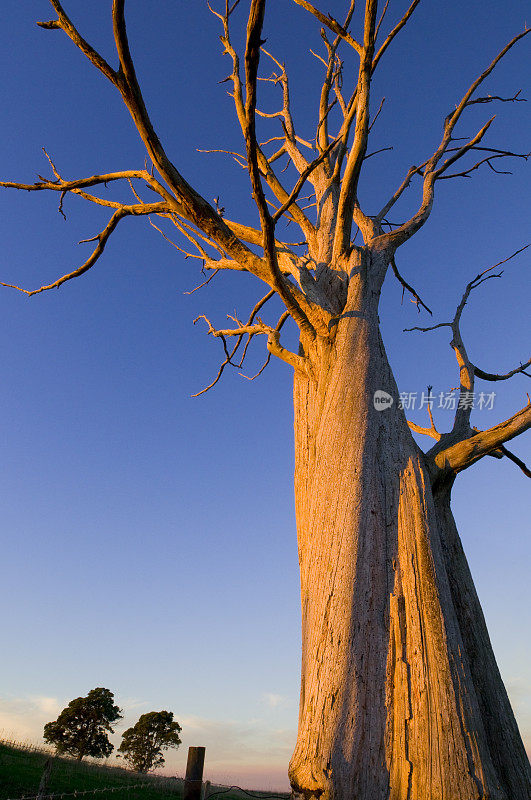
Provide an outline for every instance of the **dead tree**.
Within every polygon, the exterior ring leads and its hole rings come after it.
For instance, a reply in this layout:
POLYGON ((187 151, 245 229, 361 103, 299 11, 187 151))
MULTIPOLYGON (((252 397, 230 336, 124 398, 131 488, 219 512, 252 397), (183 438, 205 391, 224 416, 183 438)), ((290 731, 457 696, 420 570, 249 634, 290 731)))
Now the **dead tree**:
POLYGON ((481 609, 450 509, 450 492, 457 475, 485 456, 512 459, 529 477, 529 470, 505 445, 531 426, 531 402, 488 431, 471 427, 469 398, 476 381, 500 381, 527 370, 531 360, 502 375, 489 373, 470 361, 459 325, 470 292, 499 273, 487 268, 468 283, 452 321, 431 327, 447 327, 459 367, 459 398, 451 431, 439 432, 430 413, 429 428, 410 423, 396 401, 382 413, 373 408, 377 390, 397 399, 398 391, 380 336, 378 306, 383 281, 389 269, 421 308, 426 305, 397 269, 395 254, 429 220, 439 183, 525 155, 485 144, 494 116, 464 140, 458 127, 472 105, 488 106, 520 99, 482 94, 482 87, 500 60, 529 32, 525 29, 505 45, 442 121, 442 136, 433 152, 409 170, 378 213, 369 215, 358 197, 358 184, 368 156, 372 124, 371 79, 391 44, 415 12, 420 0, 414 0, 401 19, 382 37, 388 3, 379 14, 376 0, 366 0, 359 32, 350 32, 355 0, 348 4, 340 21, 305 0, 292 0, 321 26, 324 79, 320 88, 318 125, 310 142, 297 134, 290 104, 290 84, 284 64, 262 47, 266 0, 214 4, 210 11, 219 19, 222 45, 231 65, 228 80, 246 151, 232 156, 247 170, 260 221, 259 229, 228 219, 190 185, 168 155, 153 126, 141 92, 127 38, 123 0, 112 0, 112 18, 118 65, 112 66, 86 41, 58 0, 50 0, 57 17, 38 25, 63 32, 118 91, 145 146, 148 167, 66 180, 50 158, 51 176, 30 184, 3 182, 5 188, 58 193, 60 205, 69 194, 110 209, 110 219, 94 240, 93 252, 80 267, 35 290, 12 286, 32 296, 82 275, 96 263, 120 221, 129 216, 146 216, 168 237, 164 225, 173 225, 184 243, 177 246, 215 273, 232 270, 250 273, 265 285, 264 294, 244 320, 232 315, 226 328, 218 328, 205 318, 209 333, 223 343, 224 359, 213 386, 227 365, 243 362, 250 341, 264 335, 268 352, 289 364, 294 373, 296 471, 295 486, 301 579, 303 643, 299 733, 289 772, 294 796, 306 800, 429 800, 523 800, 529 796, 529 770, 522 743, 496 664, 481 609), (269 114, 256 106, 261 59, 274 69, 267 79, 280 87, 281 109, 269 114), (389 215, 413 183, 420 184, 418 209, 402 223, 389 223, 389 215), (102 195, 97 188, 128 181, 134 197, 129 205, 102 195), (231 31, 248 5, 245 52, 239 56, 231 31), (300 329, 297 353, 281 344, 282 327, 291 318, 300 329), (346 92, 344 51, 353 50, 357 62, 352 91, 346 92), (283 313, 273 322, 263 320, 263 307, 276 295, 283 303, 283 313), (270 141, 258 142, 257 116, 279 125, 270 141), (288 187, 278 165, 288 158, 299 176, 288 187), (424 453, 416 443, 409 428, 433 438, 436 442, 424 453), (301 231, 293 244, 279 234, 286 219, 301 231), (310 203, 302 200, 310 185, 310 203), (354 225, 362 237, 354 242, 354 225))

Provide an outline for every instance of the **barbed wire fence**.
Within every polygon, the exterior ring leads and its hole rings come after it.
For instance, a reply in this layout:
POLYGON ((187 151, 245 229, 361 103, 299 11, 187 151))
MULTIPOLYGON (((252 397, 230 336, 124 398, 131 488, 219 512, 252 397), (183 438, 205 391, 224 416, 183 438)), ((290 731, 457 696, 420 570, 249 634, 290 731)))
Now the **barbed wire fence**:
MULTIPOLYGON (((214 796, 227 793, 227 792, 235 790, 257 800, 286 800, 288 793, 280 794, 268 794, 264 792, 256 791, 258 792, 252 792, 235 785, 223 787, 213 792, 209 792, 204 796, 203 800, 211 800, 214 796)), ((216 784, 216 789, 220 785, 216 784)))
MULTIPOLYGON (((160 792, 160 800, 166 797, 173 797, 177 800, 181 800, 185 781, 185 777, 177 775, 173 776, 163 776, 154 775, 145 777, 143 781, 133 782, 126 781, 122 783, 89 789, 73 789, 69 791, 59 791, 51 792, 42 786, 36 791, 19 794, 20 789, 13 795, 4 796, 6 800, 65 800, 69 798, 86 798, 90 800, 90 796, 103 795, 111 795, 119 793, 128 800, 136 800, 136 793, 131 799, 131 792, 139 792, 138 798, 142 797, 143 790, 148 790, 160 792)), ((201 800, 212 800, 216 797, 229 794, 231 792, 258 800, 287 800, 288 792, 271 793, 267 791, 250 791, 237 785, 225 785, 207 780, 202 781, 201 800)), ((28 742, 13 741, 2 738, 0 744, 28 752, 41 754, 49 759, 54 757, 54 748, 35 744, 28 742)), ((91 759, 83 764, 88 767, 97 766, 101 771, 118 772, 125 771, 122 766, 111 764, 102 764, 91 759)), ((61 756, 62 760, 68 760, 61 756)))
POLYGON ((25 794, 18 798, 7 798, 7 800, 62 800, 62 798, 73 797, 73 798, 102 793, 125 792, 133 789, 150 788, 154 788, 150 784, 145 782, 134 784, 125 784, 121 786, 108 787, 104 787, 87 790, 75 790, 71 792, 64 792, 45 794, 25 794))
MULTIPOLYGON (((103 787, 87 790, 75 790, 71 792, 64 792, 45 794, 25 794, 20 797, 9 797, 5 800, 62 800, 65 798, 75 798, 99 794, 122 792, 128 792, 132 790, 143 789, 153 789, 155 784, 145 781, 140 783, 109 787, 103 787)), ((225 794, 231 791, 236 791, 256 800, 286 800, 286 793, 282 794, 268 794, 260 791, 252 792, 236 785, 226 786, 219 787, 216 783, 216 791, 205 793, 203 800, 211 800, 214 796, 225 794)))

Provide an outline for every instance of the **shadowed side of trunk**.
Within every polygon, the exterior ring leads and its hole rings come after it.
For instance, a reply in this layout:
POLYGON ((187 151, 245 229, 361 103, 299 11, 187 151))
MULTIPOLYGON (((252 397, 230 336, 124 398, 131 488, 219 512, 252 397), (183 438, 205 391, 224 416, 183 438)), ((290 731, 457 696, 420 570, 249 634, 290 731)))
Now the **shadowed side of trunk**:
POLYGON ((435 495, 435 506, 441 533, 441 539, 454 607, 459 624, 478 700, 492 760, 500 780, 509 798, 526 799, 531 796, 531 772, 528 759, 496 661, 482 610, 450 506, 450 488, 443 488, 435 495))

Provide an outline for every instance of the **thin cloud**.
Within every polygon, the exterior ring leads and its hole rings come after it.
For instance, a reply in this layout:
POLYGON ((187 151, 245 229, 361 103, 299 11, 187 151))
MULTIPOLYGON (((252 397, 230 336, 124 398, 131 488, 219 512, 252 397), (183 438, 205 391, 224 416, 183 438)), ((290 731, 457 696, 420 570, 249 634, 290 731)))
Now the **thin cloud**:
POLYGON ((263 693, 263 701, 271 708, 276 708, 284 706, 287 704, 287 698, 281 694, 271 693, 263 693))
POLYGON ((16 697, 0 696, 0 731, 4 737, 19 740, 25 740, 30 739, 37 742, 42 742, 43 725, 57 716, 63 706, 58 698, 46 696, 36 696, 16 697))

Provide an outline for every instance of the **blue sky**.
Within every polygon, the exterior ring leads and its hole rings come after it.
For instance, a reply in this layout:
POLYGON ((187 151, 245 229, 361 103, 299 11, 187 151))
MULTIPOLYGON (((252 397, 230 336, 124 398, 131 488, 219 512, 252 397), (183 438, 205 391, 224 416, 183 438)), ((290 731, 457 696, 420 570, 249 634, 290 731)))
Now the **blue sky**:
MULTIPOLYGON (((37 741, 43 727, 70 699, 100 685, 112 689, 126 712, 125 727, 147 710, 171 709, 183 726, 183 748, 167 760, 172 769, 183 771, 188 744, 207 744, 207 772, 219 781, 282 787, 296 730, 300 649, 298 573, 292 490, 293 455, 290 369, 276 362, 254 383, 231 373, 206 396, 190 398, 216 374, 222 348, 191 321, 203 312, 220 324, 235 308, 244 315, 260 295, 260 287, 243 275, 224 275, 193 296, 183 294, 201 280, 197 264, 184 258, 140 218, 123 222, 93 270, 59 290, 29 298, 5 288, 0 295, 2 326, 1 461, 3 537, 0 594, 3 609, 0 730, 37 741)), ((54 17, 46 0, 6 4, 1 48, 3 124, 0 129, 1 177, 30 182, 50 170, 41 150, 44 145, 66 178, 144 166, 144 152, 117 94, 59 31, 43 32, 33 22, 54 17)), ((375 110, 382 96, 387 98, 375 128, 374 149, 393 145, 394 150, 372 158, 360 190, 369 212, 392 193, 411 164, 425 159, 439 142, 442 119, 504 43, 523 27, 526 7, 521 1, 452 3, 423 3, 380 67, 374 81, 375 110)), ((164 4, 129 0, 129 36, 145 98, 167 151, 183 174, 210 200, 219 194, 230 218, 255 221, 245 174, 225 156, 197 154, 196 148, 242 148, 223 79, 231 68, 222 57, 217 23, 202 3, 164 4)), ((529 484, 510 462, 485 459, 457 481, 454 508, 501 668, 526 740, 531 743, 530 651, 522 632, 526 624, 529 484)), ((526 164, 514 161, 509 177, 482 170, 473 179, 442 182, 431 221, 399 254, 399 266, 434 311, 434 321, 448 320, 471 277, 528 242, 526 164)), ((76 197, 65 200, 66 222, 57 212, 57 197, 2 192, 0 280, 33 287, 52 280, 87 258, 80 241, 100 231, 108 218, 76 197)), ((462 323, 471 356, 486 370, 504 372, 528 357, 529 257, 525 254, 507 264, 503 279, 489 282, 472 295, 462 323)), ((402 333, 403 328, 423 323, 411 302, 400 303, 400 287, 387 281, 381 313, 385 342, 402 391, 448 390, 457 380, 445 329, 428 334, 402 333)), ((268 48, 287 62, 300 135, 311 138, 321 66, 307 51, 320 48, 319 32, 305 13, 287 0, 271 1, 265 28, 268 48)), ((472 134, 496 110, 490 143, 524 153, 528 149, 529 103, 472 108, 461 134, 472 134)), ((88 40, 113 60, 108 3, 67 0, 65 6, 88 40)), ((524 405, 530 381, 518 375, 510 382, 484 386, 497 394, 493 411, 476 412, 475 425, 489 427, 524 405)), ((516 46, 485 87, 488 93, 508 96, 523 87, 528 40, 516 46)), ((512 448, 531 462, 529 435, 512 448)), ((415 185, 401 206, 403 215, 419 200, 415 185)), ((264 108, 277 108, 269 87, 261 85, 264 108)), ((264 355, 258 344, 247 370, 252 375, 264 355)), ((390 4, 388 26, 404 11, 396 0, 390 4)), ((326 9, 341 17, 344 3, 330 0, 326 9)))

